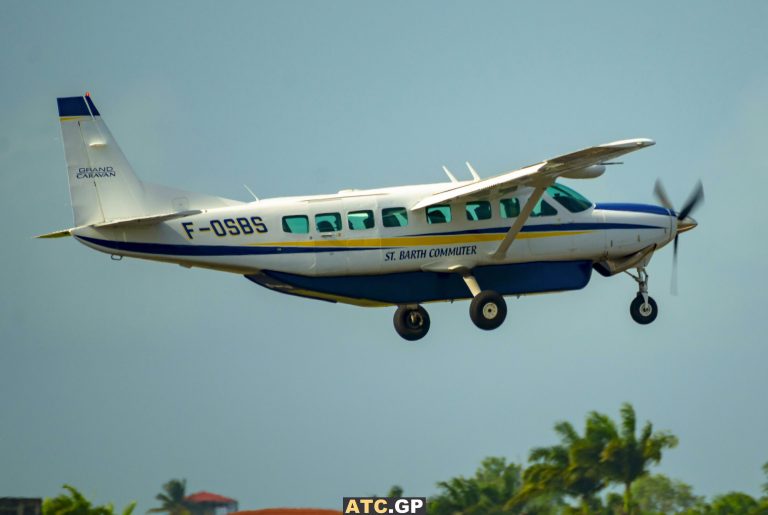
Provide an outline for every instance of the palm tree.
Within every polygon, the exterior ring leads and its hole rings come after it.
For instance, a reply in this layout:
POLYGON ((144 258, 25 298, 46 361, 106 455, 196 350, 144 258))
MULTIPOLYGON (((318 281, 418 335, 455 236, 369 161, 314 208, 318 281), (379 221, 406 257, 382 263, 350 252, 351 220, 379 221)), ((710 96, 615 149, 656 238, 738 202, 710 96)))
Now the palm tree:
POLYGON ((172 479, 163 485, 163 492, 156 495, 156 499, 162 503, 160 507, 150 509, 147 513, 166 513, 169 515, 189 515, 190 511, 185 499, 186 495, 186 479, 172 479))
POLYGON ((624 514, 629 515, 633 507, 631 486, 634 481, 647 474, 652 463, 657 464, 661 461, 663 449, 674 448, 678 442, 677 438, 669 432, 653 432, 653 427, 650 422, 646 422, 638 438, 636 434, 636 414, 631 404, 625 402, 621 408, 621 427, 617 428, 616 424, 607 416, 594 412, 589 417, 597 432, 608 438, 607 442, 600 455, 601 471, 608 480, 624 485, 624 514))
POLYGON ((560 437, 561 443, 550 447, 533 448, 528 458, 533 464, 526 469, 523 475, 524 484, 518 495, 509 502, 513 505, 530 501, 530 499, 546 494, 557 494, 570 496, 579 499, 582 513, 589 513, 597 495, 606 485, 605 478, 600 474, 599 461, 604 442, 596 431, 588 425, 584 436, 580 435, 569 422, 559 422, 554 427, 555 433, 560 437))
MULTIPOLYGON (((61 494, 54 498, 48 498, 43 502, 42 509, 42 515, 114 515, 114 507, 111 503, 101 506, 93 506, 92 503, 75 488, 66 484, 62 486, 69 494, 61 494)), ((136 504, 135 500, 123 510, 122 515, 131 515, 136 504)))

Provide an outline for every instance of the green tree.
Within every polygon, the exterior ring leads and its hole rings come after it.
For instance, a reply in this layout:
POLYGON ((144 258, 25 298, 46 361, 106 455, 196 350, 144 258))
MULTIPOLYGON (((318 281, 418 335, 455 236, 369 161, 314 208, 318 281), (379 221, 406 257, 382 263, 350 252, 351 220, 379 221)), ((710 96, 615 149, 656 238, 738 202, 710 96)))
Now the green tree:
POLYGON ((620 428, 607 416, 594 412, 590 415, 591 422, 599 427, 598 432, 609 439, 601 453, 600 460, 602 474, 610 481, 623 485, 624 489, 624 514, 631 514, 633 507, 632 498, 632 484, 637 480, 647 474, 649 466, 653 463, 657 464, 661 461, 663 449, 673 448, 679 443, 675 436, 667 432, 654 432, 651 422, 646 422, 639 436, 636 435, 637 424, 635 411, 631 404, 625 402, 621 408, 621 423, 620 428))
POLYGON ((393 485, 390 489, 387 494, 387 497, 402 497, 404 492, 403 488, 399 485, 393 485))
POLYGON ((605 444, 605 437, 598 432, 603 426, 592 427, 588 421, 584 436, 580 435, 569 422, 559 422, 554 426, 554 430, 561 440, 560 444, 549 447, 534 448, 530 453, 528 461, 532 463, 523 474, 524 484, 512 504, 528 501, 542 495, 564 495, 578 499, 582 514, 588 513, 596 506, 598 493, 606 486, 606 482, 600 471, 600 456, 605 444))
POLYGON ((156 499, 161 502, 161 506, 148 510, 148 513, 166 513, 169 515, 190 515, 189 507, 185 500, 186 494, 186 479, 172 479, 163 485, 163 491, 156 495, 156 499))
MULTIPOLYGON (((68 492, 53 498, 46 498, 42 505, 42 515, 115 515, 114 507, 111 503, 100 506, 95 506, 74 487, 65 484, 62 488, 68 492)), ((135 500, 124 508, 122 515, 131 515, 136 504, 135 500)))
POLYGON ((717 496, 712 501, 708 509, 705 513, 708 515, 752 515, 757 512, 758 504, 756 500, 747 494, 740 492, 730 492, 726 494, 717 496))
POLYGON ((691 509, 703 503, 703 497, 694 495, 691 486, 681 481, 673 480, 661 474, 643 476, 632 484, 632 496, 635 505, 641 513, 675 513, 691 509))
POLYGON ((763 493, 768 497, 768 462, 766 462, 762 467, 762 469, 766 477, 767 481, 762 486, 763 493))
POLYGON ((429 500, 429 513, 435 515, 493 515, 522 513, 522 508, 515 506, 507 506, 509 500, 516 495, 522 483, 521 475, 522 467, 513 463, 507 464, 505 458, 495 457, 488 457, 482 461, 474 476, 469 478, 459 477, 437 483, 441 492, 429 500))

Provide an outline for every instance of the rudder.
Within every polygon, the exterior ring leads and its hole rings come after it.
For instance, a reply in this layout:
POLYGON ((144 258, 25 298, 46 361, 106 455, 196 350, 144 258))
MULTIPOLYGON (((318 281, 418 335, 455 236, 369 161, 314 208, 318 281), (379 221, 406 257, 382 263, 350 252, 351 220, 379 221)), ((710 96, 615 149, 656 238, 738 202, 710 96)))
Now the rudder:
POLYGON ((57 98, 64 147, 75 226, 79 226, 146 215, 143 187, 103 120, 87 92, 85 96, 57 98))

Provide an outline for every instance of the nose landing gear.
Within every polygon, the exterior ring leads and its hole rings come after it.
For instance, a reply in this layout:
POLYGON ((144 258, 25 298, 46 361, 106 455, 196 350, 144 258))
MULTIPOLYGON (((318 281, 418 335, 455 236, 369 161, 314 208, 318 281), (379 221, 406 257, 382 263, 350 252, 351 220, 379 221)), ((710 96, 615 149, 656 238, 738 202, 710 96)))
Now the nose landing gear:
POLYGON ((426 310, 421 305, 404 305, 397 308, 394 317, 394 323, 397 333, 406 340, 411 341, 415 341, 424 337, 428 332, 430 325, 430 319, 426 310))
POLYGON ((648 293, 648 275, 644 267, 637 268, 638 274, 634 275, 629 272, 625 272, 633 278, 638 284, 639 290, 635 298, 630 305, 630 313, 633 320, 639 324, 644 325, 652 323, 656 318, 658 314, 658 308, 655 301, 648 293))

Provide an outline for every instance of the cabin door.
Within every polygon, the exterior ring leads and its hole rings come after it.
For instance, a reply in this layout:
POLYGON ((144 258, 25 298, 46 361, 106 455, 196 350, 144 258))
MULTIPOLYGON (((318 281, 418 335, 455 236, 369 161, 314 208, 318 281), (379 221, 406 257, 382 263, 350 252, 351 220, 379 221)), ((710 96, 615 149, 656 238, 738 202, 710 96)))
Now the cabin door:
POLYGON ((318 203, 313 206, 311 223, 313 227, 311 231, 314 244, 315 256, 315 271, 317 275, 333 276, 347 274, 347 262, 345 250, 346 245, 344 239, 347 232, 345 225, 346 221, 341 202, 335 201, 318 203))
POLYGON ((349 274, 360 275, 374 273, 378 273, 381 269, 382 253, 381 248, 380 229, 381 221, 378 215, 378 206, 376 197, 370 196, 366 197, 353 197, 344 199, 345 219, 344 221, 347 269, 349 274))

